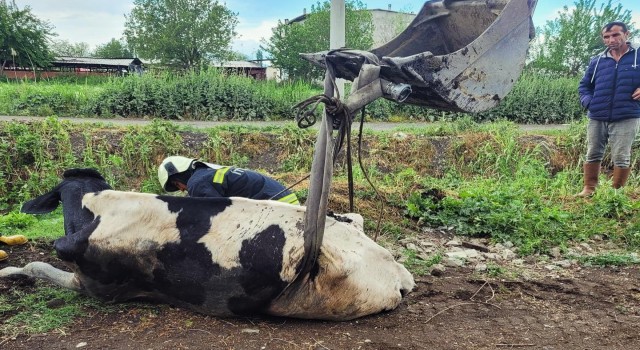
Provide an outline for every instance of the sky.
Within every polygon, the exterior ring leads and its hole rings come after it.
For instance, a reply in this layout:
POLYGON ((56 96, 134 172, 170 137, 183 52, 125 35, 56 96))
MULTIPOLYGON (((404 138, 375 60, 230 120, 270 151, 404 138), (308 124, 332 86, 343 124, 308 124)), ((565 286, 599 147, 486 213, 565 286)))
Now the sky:
MULTIPOLYGON (((108 43, 112 38, 120 39, 124 30, 125 14, 129 14, 133 6, 133 0, 15 0, 20 9, 28 5, 36 16, 51 23, 58 35, 55 40, 67 40, 72 43, 87 42, 93 50, 97 45, 108 43)), ((222 0, 238 17, 239 22, 236 30, 239 35, 232 43, 233 49, 254 59, 262 38, 268 40, 271 34, 271 28, 275 27, 279 20, 292 19, 302 14, 305 7, 308 11, 319 0, 222 0)), ((543 26, 547 20, 553 19, 564 6, 572 7, 575 0, 539 0, 534 17, 534 25, 543 26)), ((360 0, 371 9, 388 9, 389 3, 394 11, 418 12, 424 2, 419 0, 360 0)), ((636 28, 640 28, 640 0, 613 0, 613 4, 621 4, 623 8, 631 11, 636 28)), ((597 0, 597 7, 607 0, 597 0)), ((640 39, 640 32, 635 37, 640 39)))

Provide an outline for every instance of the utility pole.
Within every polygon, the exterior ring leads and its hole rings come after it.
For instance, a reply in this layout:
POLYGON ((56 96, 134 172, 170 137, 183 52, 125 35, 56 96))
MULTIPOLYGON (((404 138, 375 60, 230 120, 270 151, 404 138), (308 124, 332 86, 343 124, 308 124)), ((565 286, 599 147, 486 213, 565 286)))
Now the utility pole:
MULTIPOLYGON (((341 48, 345 46, 345 0, 331 0, 330 17, 330 50, 341 48)), ((337 79, 336 86, 339 92, 341 98, 344 98, 344 79, 337 79)))

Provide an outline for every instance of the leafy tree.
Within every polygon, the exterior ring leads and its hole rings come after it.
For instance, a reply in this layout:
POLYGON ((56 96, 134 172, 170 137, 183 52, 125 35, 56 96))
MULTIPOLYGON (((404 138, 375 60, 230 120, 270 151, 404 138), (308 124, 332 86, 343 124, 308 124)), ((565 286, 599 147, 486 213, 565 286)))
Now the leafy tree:
POLYGON ((91 56, 97 57, 104 58, 133 58, 134 56, 128 48, 123 42, 123 41, 113 38, 107 43, 102 45, 98 45, 91 56))
POLYGON ((237 51, 230 51, 226 56, 224 60, 227 61, 245 61, 249 59, 249 57, 245 54, 241 52, 237 51))
POLYGON ((27 5, 22 9, 18 8, 14 1, 8 2, 5 0, 0 0, 0 75, 7 63, 11 60, 16 66, 31 67, 44 67, 50 64, 51 58, 47 45, 47 41, 50 36, 55 35, 52 31, 53 27, 50 23, 41 20, 32 14, 30 9, 27 5))
POLYGON ((223 4, 217 1, 207 0, 134 0, 134 7, 130 14, 126 15, 125 32, 126 40, 139 56, 151 59, 158 59, 164 64, 172 65, 176 64, 184 68, 188 68, 205 65, 209 60, 223 60, 229 55, 231 39, 236 35, 237 15, 231 11, 223 4))
MULTIPOLYGON (((271 57, 273 65, 282 69, 290 79, 298 78, 308 81, 321 78, 325 72, 300 58, 299 53, 311 53, 328 50, 330 45, 330 1, 326 0, 313 6, 303 22, 287 23, 279 22, 277 26, 272 29, 272 35, 268 42, 263 40, 261 48, 271 57)), ((373 31, 373 26, 371 14, 360 0, 345 0, 346 46, 353 49, 360 49, 365 50, 370 49, 373 43, 372 35, 373 31)))
POLYGON ((54 54, 58 56, 79 57, 90 57, 90 45, 85 42, 72 43, 67 40, 53 40, 51 46, 51 50, 54 54))
POLYGON ((263 63, 264 56, 263 51, 259 49, 256 52, 256 57, 255 55, 258 64, 262 67, 264 66, 264 61, 263 63))
POLYGON ((536 40, 532 46, 530 67, 562 75, 574 76, 582 74, 591 57, 604 49, 601 37, 601 30, 603 26, 612 21, 622 21, 630 24, 631 12, 623 9, 621 4, 613 5, 610 0, 596 8, 596 0, 575 0, 575 8, 571 9, 565 6, 556 19, 546 22, 546 24, 538 33, 536 40))

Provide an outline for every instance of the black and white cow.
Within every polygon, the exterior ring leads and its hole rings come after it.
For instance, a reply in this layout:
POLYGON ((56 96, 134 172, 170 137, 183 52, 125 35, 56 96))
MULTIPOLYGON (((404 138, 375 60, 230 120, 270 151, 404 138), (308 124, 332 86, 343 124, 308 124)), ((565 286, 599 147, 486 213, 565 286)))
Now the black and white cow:
POLYGON ((54 247, 61 259, 68 263, 72 272, 66 272, 41 262, 33 262, 22 268, 8 267, 0 271, 0 276, 25 275, 46 279, 56 284, 108 301, 116 302, 134 299, 147 299, 168 303, 210 315, 224 316, 260 314, 316 319, 347 320, 397 307, 403 296, 414 288, 414 280, 405 267, 395 261, 390 253, 367 237, 362 230, 362 219, 359 215, 354 223, 345 223, 327 217, 325 233, 318 260, 309 275, 293 283, 304 255, 303 220, 305 208, 273 201, 260 201, 241 198, 191 198, 113 191, 100 174, 92 169, 73 169, 65 172, 63 181, 50 192, 24 204, 22 211, 28 213, 46 213, 54 210, 62 201, 66 236, 55 241, 54 247))

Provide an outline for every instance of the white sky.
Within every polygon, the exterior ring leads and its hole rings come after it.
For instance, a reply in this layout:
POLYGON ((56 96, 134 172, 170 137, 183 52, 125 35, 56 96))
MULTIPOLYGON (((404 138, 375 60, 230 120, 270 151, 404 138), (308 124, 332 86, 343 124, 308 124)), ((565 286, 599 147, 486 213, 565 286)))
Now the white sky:
MULTIPOLYGON (((21 8, 29 6, 34 14, 40 18, 48 21, 55 26, 54 30, 58 35, 57 39, 64 39, 73 43, 86 42, 93 48, 98 45, 106 43, 113 38, 121 38, 124 28, 124 15, 129 13, 133 7, 133 0, 16 0, 16 4, 21 8)), ((239 23, 237 29, 240 36, 233 41, 233 49, 253 58, 262 38, 268 39, 271 34, 271 28, 275 27, 279 20, 290 19, 302 14, 304 8, 308 10, 319 0, 222 0, 230 9, 238 14, 239 23)), ((573 6, 574 0, 539 0, 534 17, 535 26, 543 26, 547 20, 553 19, 563 6, 573 6)), ((387 9, 390 3, 392 10, 417 12, 425 1, 412 0, 361 0, 370 8, 387 9)), ((640 28, 640 0, 613 0, 613 4, 621 4, 624 9, 631 10, 637 28, 640 28)), ((598 0, 597 7, 606 0, 598 0)))

